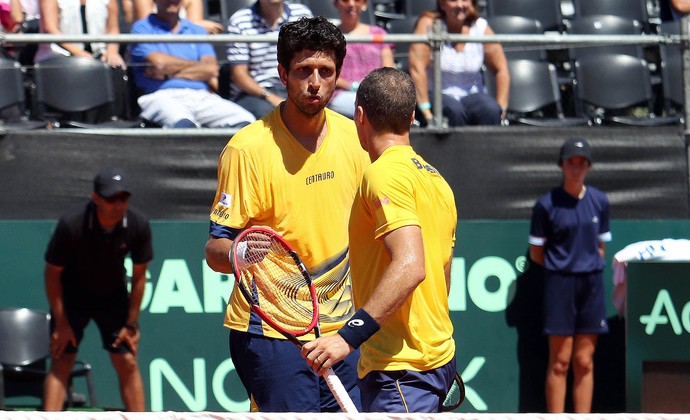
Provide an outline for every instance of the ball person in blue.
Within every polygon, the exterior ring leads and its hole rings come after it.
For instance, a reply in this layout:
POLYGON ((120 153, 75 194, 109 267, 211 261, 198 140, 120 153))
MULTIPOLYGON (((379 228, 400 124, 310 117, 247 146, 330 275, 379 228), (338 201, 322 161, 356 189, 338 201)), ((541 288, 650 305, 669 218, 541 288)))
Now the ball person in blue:
POLYGON ((598 336, 608 332, 606 317, 603 277, 605 243, 611 240, 609 225, 609 201, 604 193, 584 183, 592 162, 590 145, 583 138, 573 138, 565 141, 561 148, 558 163, 563 175, 562 185, 539 198, 533 208, 529 237, 531 260, 545 267, 544 332, 549 338, 549 357, 545 387, 547 412, 564 412, 568 370, 572 363, 573 375, 573 407, 575 412, 590 413, 594 386, 593 357, 598 336))

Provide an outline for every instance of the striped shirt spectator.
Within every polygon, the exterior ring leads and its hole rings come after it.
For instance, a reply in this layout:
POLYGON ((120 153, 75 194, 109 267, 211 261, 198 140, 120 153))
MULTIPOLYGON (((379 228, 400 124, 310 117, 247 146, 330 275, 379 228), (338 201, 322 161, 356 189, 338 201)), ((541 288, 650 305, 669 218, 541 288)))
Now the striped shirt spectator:
MULTIPOLYGON (((258 119, 284 99, 286 95, 286 91, 279 78, 276 43, 266 42, 253 42, 251 43, 232 43, 228 45, 228 60, 230 64, 231 78, 231 99, 253 113, 258 119)), ((229 34, 238 35, 256 35, 273 34, 277 37, 281 26, 285 23, 295 21, 303 17, 311 17, 312 13, 306 5, 286 2, 281 3, 265 0, 258 0, 254 5, 241 9, 232 15, 228 22, 227 30, 229 34)))

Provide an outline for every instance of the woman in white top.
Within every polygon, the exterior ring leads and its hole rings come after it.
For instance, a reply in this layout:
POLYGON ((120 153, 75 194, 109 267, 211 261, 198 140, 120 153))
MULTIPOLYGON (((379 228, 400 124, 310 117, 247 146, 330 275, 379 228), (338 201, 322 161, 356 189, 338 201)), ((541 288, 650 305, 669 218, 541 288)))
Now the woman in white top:
MULTIPOLYGON (((443 112, 450 126, 479 125, 499 125, 504 117, 508 101, 510 77, 506 59, 501 45, 496 43, 446 43, 441 50, 443 110, 433 110, 433 112, 443 112), (482 64, 495 74, 496 82, 496 97, 492 98, 486 94, 482 74, 482 64)), ((477 0, 437 0, 437 11, 422 13, 415 26, 414 34, 427 34, 431 29, 435 20, 440 20, 449 34, 477 35, 494 34, 486 20, 477 15, 477 0)), ((433 118, 430 99, 433 90, 432 61, 432 50, 430 44, 411 44, 409 59, 410 75, 416 87, 418 106, 425 120, 430 123, 433 118)))
MULTIPOLYGON (((119 24, 119 9, 117 0, 40 0, 41 32, 50 34, 76 35, 80 34, 99 35, 107 34, 111 35, 120 33, 119 24)), ((53 44, 40 44, 34 61, 40 62, 58 55, 63 55, 94 59, 98 58, 114 67, 125 67, 124 61, 119 52, 119 44, 115 43, 108 44, 95 42, 85 43, 64 42, 53 44)))

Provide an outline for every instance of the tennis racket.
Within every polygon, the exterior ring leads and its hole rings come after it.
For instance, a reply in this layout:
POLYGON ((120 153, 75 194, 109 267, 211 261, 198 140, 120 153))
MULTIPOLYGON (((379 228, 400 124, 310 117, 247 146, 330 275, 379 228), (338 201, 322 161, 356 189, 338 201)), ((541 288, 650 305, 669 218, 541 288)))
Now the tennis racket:
POLYGON ((453 411, 461 405, 465 398, 465 386, 460 374, 456 373, 454 380, 450 388, 442 405, 442 412, 448 412, 453 411))
MULTIPOLYGON (((313 330, 316 337, 320 337, 318 297, 311 278, 300 258, 288 243, 278 234, 268 229, 253 227, 245 230, 239 234, 233 243, 231 257, 236 283, 244 297, 250 305, 252 311, 266 323, 300 348, 304 345, 297 337, 303 336, 313 330)), ((330 367, 323 377, 343 412, 354 413, 358 411, 340 380, 330 367)))

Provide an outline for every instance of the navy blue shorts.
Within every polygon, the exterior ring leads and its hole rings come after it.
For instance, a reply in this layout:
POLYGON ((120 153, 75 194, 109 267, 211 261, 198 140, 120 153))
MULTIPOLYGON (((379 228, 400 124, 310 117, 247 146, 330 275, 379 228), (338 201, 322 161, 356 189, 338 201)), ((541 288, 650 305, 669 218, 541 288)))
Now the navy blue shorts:
MULTIPOLYGON (((78 343, 82 341, 84 335, 84 331, 90 320, 94 320, 99 330, 103 347, 107 351, 117 354, 123 354, 131 352, 130 348, 123 342, 117 347, 113 347, 114 340, 118 337, 119 333, 125 324, 128 315, 129 305, 126 301, 124 304, 113 308, 89 309, 79 309, 68 307, 65 308, 70 326, 78 343)), ((68 344, 64 351, 67 353, 77 353, 77 347, 68 344)), ((51 332, 54 328, 54 317, 51 316, 51 332)))
MULTIPOLYGON (((252 405, 251 410, 263 412, 339 412, 340 408, 323 378, 316 375, 293 343, 287 340, 270 338, 230 329, 229 342, 230 354, 237 372, 246 390, 252 405)), ((344 360, 334 365, 333 369, 347 390, 359 411, 361 407, 360 391, 357 385, 357 364, 359 357, 359 351, 354 351, 344 360)))
POLYGON ((363 412, 416 413, 434 413, 441 412, 442 404, 454 380, 456 373, 456 362, 454 357, 450 362, 439 368, 421 372, 408 370, 392 371, 372 371, 359 381, 362 397, 363 412))
POLYGON ((604 284, 602 271, 590 273, 565 273, 546 270, 545 277, 544 314, 545 323, 544 332, 549 335, 602 334, 609 332, 606 316, 604 284))

